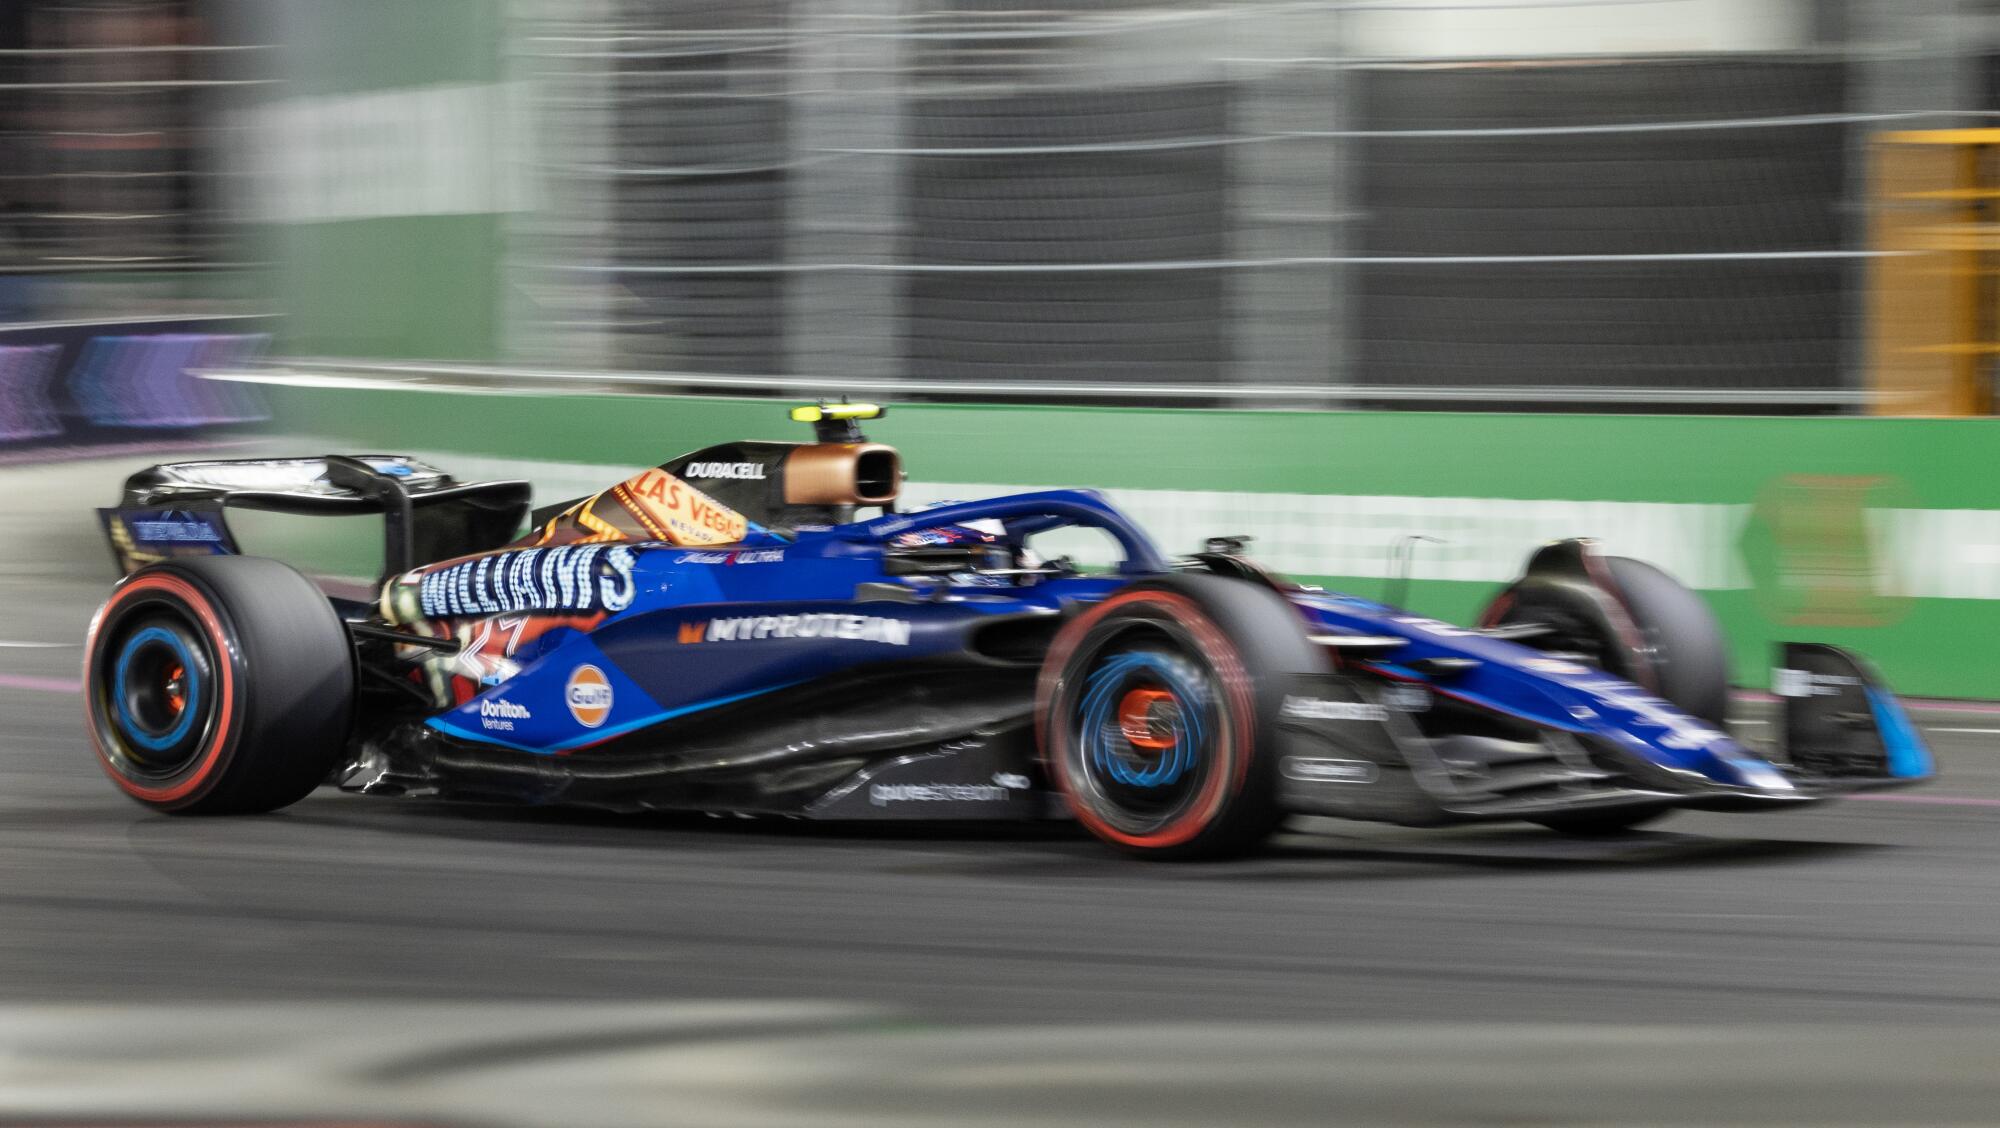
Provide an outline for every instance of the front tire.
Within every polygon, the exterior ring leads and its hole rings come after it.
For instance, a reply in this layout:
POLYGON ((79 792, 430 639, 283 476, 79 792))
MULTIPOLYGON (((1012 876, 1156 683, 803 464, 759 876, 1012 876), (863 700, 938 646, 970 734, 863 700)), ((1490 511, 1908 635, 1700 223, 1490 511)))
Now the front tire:
POLYGON ((355 674, 347 635, 326 597, 303 576, 277 561, 253 557, 215 556, 178 559, 146 567, 122 580, 93 621, 86 650, 86 693, 89 724, 100 764, 120 790, 145 806, 174 813, 248 813, 272 810, 300 800, 325 779, 344 750, 352 714, 355 674))
POLYGON ((1063 627, 1050 647, 1038 691, 1037 728, 1049 774, 1080 823, 1104 841, 1137 856, 1161 859, 1217 858, 1240 854, 1258 845, 1282 820, 1274 758, 1267 744, 1291 677, 1325 670, 1325 659, 1305 637, 1304 623, 1278 593, 1243 581, 1204 576, 1172 576, 1125 588, 1063 627))
POLYGON ((1722 728, 1726 724, 1729 701, 1729 655, 1727 639, 1712 611, 1700 597, 1661 569, 1629 557, 1600 557, 1602 569, 1591 584, 1562 574, 1525 576, 1496 598, 1479 621, 1483 627, 1539 622, 1555 628, 1553 634, 1529 643, 1538 647, 1579 654, 1608 673, 1642 686, 1690 715, 1722 728))

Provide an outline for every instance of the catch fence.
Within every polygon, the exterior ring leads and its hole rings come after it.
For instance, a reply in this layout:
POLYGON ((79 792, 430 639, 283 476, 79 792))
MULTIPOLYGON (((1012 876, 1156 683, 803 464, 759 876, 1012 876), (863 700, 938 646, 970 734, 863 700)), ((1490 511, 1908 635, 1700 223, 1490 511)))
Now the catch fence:
MULTIPOLYGON (((1954 99, 1875 43, 1870 20, 1916 36, 1928 6, 1856 2, 1846 24, 1712 31, 1712 50, 1643 51, 1647 28, 1803 6, 1648 0, 1506 0, 1496 3, 1096 3, 1046 11, 972 0, 599 0, 589 5, 523 2, 513 25, 513 74, 531 90, 545 202, 512 225, 510 360, 529 365, 682 375, 694 386, 893 389, 906 394, 1322 404, 1598 404, 1818 411, 1864 404, 1862 299, 1869 257, 1860 153, 1872 131, 1975 116, 1979 100, 1954 99), (1540 49, 1518 57, 1479 55, 1466 30, 1402 34, 1411 18, 1492 25, 1496 48, 1551 28, 1540 49)), ((1934 72, 1949 75, 1969 50, 1917 38, 1934 72)))

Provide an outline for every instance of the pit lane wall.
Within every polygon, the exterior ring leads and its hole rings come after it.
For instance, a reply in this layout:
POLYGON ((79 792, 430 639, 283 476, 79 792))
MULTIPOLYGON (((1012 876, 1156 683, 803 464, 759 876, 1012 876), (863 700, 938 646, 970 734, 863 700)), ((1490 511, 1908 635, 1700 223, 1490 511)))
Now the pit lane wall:
MULTIPOLYGON (((1417 612, 1459 622, 1472 616, 1542 540, 1571 535, 1599 536, 1615 552, 1656 562, 1704 593, 1730 631, 1739 683, 1766 686, 1771 644, 1780 640, 1830 641, 1870 655, 1902 693, 2000 699, 2000 420, 1219 411, 901 404, 868 432, 903 449, 916 502, 1060 485, 1103 487, 1171 552, 1194 551, 1209 534, 1251 534, 1253 554, 1297 579, 1374 596, 1384 592, 1399 538, 1417 533, 1441 540, 1418 548, 1408 603, 1417 612)), ((524 476, 536 480, 540 502, 593 491, 633 469, 724 438, 804 438, 779 401, 683 397, 560 397, 272 387, 279 422, 324 441, 425 453, 463 476, 524 476)))

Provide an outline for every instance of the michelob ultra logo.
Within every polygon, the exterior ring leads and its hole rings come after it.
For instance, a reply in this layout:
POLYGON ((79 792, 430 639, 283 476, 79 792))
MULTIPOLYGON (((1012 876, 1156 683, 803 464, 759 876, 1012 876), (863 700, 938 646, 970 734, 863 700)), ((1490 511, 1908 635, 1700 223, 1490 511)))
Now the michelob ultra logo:
POLYGON ((578 667, 572 672, 566 687, 565 698, 568 709, 577 723, 587 728, 595 728, 602 725, 610 713, 613 702, 613 690, 604 673, 596 666, 587 664, 578 667))

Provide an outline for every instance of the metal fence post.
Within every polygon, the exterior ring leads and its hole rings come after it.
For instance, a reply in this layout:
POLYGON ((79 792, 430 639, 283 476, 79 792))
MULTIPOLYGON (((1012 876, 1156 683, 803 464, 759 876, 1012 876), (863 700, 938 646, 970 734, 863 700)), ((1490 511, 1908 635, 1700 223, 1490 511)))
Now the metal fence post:
MULTIPOLYGON (((799 35, 790 89, 792 145, 785 261, 793 266, 820 263, 894 264, 901 261, 905 202, 903 39, 883 32, 901 27, 907 0, 840 0, 795 8, 799 35)), ((802 270, 787 275, 784 299, 784 371, 793 389, 811 394, 816 377, 891 378, 904 375, 903 279, 893 271, 829 272, 802 270)))
MULTIPOLYGON (((1242 142, 1230 150, 1233 258, 1252 263, 1300 257, 1334 259, 1349 253, 1342 232, 1346 199, 1343 183, 1346 142, 1333 135, 1347 128, 1339 59, 1301 56, 1337 51, 1336 11, 1275 9, 1239 18, 1234 62, 1235 134, 1242 142)), ((1349 336, 1345 304, 1347 266, 1331 263, 1315 269, 1253 267, 1228 273, 1231 350, 1228 378, 1236 384, 1298 384, 1305 402, 1315 401, 1321 388, 1345 382, 1344 343, 1349 336)))
POLYGON ((536 206, 509 214, 507 222, 501 339, 503 354, 516 363, 564 365, 583 368, 617 368, 619 335, 612 331, 617 300, 615 282, 606 274, 551 270, 552 266, 608 267, 614 217, 607 178, 580 170, 611 164, 617 107, 607 38, 618 28, 613 0, 512 0, 503 45, 503 73, 517 109, 513 119, 524 135, 513 139, 513 155, 536 206))
MULTIPOLYGON (((1953 114, 1984 106, 1963 0, 1846 0, 1844 27, 1829 29, 1847 42, 1849 111, 1858 114, 1936 114, 1927 125, 1974 124, 1953 114)), ((1870 322, 1876 308, 1868 280, 1877 276, 1864 261, 1852 265, 1845 320, 1849 328, 1844 346, 1843 385, 1864 395, 1876 378, 1872 335, 1881 329, 1870 322)), ((1871 136, 1879 127, 1862 126, 1851 128, 1847 148, 1848 194, 1845 222, 1850 247, 1870 246, 1871 136)))

